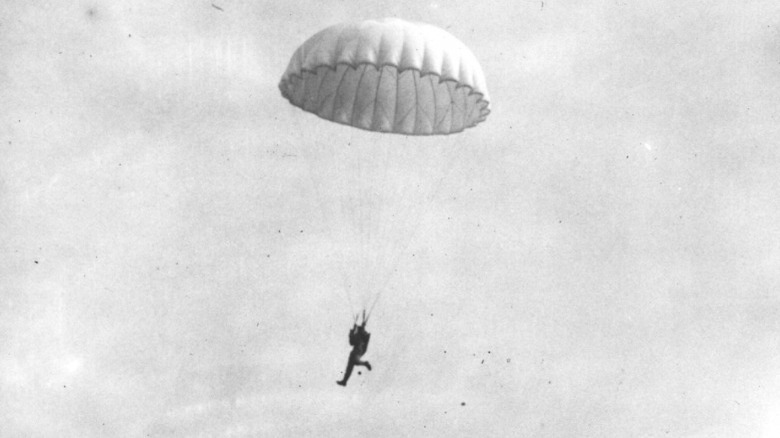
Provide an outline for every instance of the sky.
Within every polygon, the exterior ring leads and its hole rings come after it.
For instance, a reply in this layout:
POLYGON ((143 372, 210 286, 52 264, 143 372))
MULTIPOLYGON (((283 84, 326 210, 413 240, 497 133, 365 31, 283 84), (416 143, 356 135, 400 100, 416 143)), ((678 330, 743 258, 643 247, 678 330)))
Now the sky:
POLYGON ((780 6, 775 2, 574 1, 394 2, 212 0, 170 3, 137 1, 5 1, 0 10, 0 435, 98 437, 293 436, 780 437, 780 178, 780 6), (294 50, 318 30, 337 23, 384 17, 423 21, 446 29, 472 50, 485 72, 492 112, 484 123, 455 136, 421 138, 371 133, 331 123, 289 105, 276 87, 294 50), (353 376, 346 388, 338 386, 349 351, 346 334, 361 303, 375 302, 368 355, 374 369, 353 376), (369 208, 349 208, 353 200, 382 199, 369 208), (364 238, 349 234, 355 222, 364 238))

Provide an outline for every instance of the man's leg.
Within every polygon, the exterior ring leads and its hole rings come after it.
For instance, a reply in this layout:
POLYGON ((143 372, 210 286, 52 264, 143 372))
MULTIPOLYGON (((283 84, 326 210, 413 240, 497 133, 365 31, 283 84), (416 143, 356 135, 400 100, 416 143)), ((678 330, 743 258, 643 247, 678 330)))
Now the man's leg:
POLYGON ((343 386, 346 386, 346 384, 352 372, 355 362, 352 354, 350 354, 350 355, 343 379, 341 381, 337 381, 337 383, 343 386))
POLYGON ((368 361, 357 360, 355 364, 356 365, 365 366, 370 372, 372 368, 370 364, 368 361))

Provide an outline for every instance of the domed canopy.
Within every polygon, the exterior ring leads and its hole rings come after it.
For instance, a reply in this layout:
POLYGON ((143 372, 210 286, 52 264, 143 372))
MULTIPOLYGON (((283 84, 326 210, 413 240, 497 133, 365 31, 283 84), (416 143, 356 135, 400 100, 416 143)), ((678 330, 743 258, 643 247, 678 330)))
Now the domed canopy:
POLYGON ((484 121, 489 113, 489 98, 482 69, 469 49, 449 33, 432 25, 411 23, 396 18, 335 25, 318 32, 296 50, 279 84, 282 95, 294 105, 328 120, 367 130, 414 135, 447 134, 458 132, 484 121))

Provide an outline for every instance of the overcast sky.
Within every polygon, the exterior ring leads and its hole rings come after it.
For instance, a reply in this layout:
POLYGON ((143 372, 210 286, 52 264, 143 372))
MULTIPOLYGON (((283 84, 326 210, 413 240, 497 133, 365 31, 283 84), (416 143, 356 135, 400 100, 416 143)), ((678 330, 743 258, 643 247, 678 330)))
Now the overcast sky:
POLYGON ((217 0, 177 2, 3 1, 0 11, 0 436, 293 436, 780 437, 780 36, 780 6, 774 1, 491 1, 262 1, 217 0), (276 87, 295 48, 320 29, 344 21, 385 17, 424 21, 448 30, 472 49, 485 71, 493 111, 485 123, 452 137, 418 138, 370 133, 331 123, 292 107, 276 87), (368 244, 352 245, 338 238, 351 213, 340 210, 350 184, 327 177, 327 163, 375 162, 376 151, 396 150, 388 175, 371 181, 375 190, 419 177, 417 198, 390 198, 376 209, 368 244), (336 385, 346 363, 351 311, 379 296, 370 325, 372 371, 353 376, 346 389, 336 385), (376 245, 388 255, 364 269, 354 263, 376 245), (406 206, 401 220, 388 219, 393 201, 406 206), (360 290, 359 284, 382 284, 381 292, 360 290))

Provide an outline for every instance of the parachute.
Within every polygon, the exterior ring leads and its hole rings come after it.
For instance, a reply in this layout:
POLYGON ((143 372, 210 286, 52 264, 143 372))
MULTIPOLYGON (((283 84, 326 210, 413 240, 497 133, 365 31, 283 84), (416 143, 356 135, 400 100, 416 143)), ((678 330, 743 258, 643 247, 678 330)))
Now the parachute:
POLYGON ((399 257, 419 226, 421 214, 431 200, 455 156, 460 142, 417 137, 458 133, 485 121, 490 111, 490 102, 483 71, 472 52, 451 34, 434 26, 395 19, 382 19, 331 26, 315 34, 295 51, 278 85, 282 95, 293 105, 326 120, 372 132, 364 136, 350 134, 350 139, 319 139, 303 148, 323 214, 329 225, 345 288, 352 307, 373 307, 395 270, 399 257), (354 295, 361 296, 361 303, 351 302, 354 295), (405 136, 388 136, 383 133, 401 134, 405 136))

